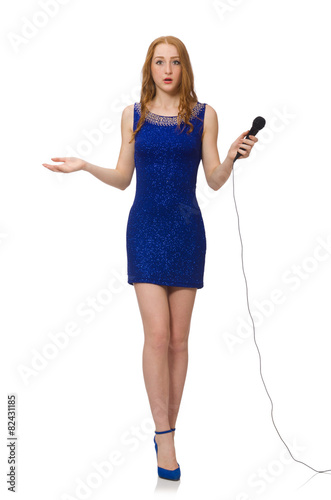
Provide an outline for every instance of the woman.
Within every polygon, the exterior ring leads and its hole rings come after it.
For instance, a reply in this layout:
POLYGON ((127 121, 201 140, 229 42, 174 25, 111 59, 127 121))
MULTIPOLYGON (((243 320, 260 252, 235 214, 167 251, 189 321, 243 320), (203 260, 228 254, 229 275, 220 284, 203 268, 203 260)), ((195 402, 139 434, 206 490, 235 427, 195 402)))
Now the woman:
POLYGON ((202 288, 206 248, 206 242, 203 221, 195 193, 197 171, 201 158, 208 185, 215 190, 220 189, 230 175, 235 155, 239 152, 242 158, 247 158, 257 138, 244 139, 249 131, 242 133, 230 148, 225 160, 221 165, 217 147, 218 123, 216 111, 209 105, 199 103, 194 88, 194 77, 188 53, 184 44, 176 36, 158 37, 152 42, 148 50, 142 73, 143 78, 140 102, 128 106, 123 110, 121 124, 122 144, 116 169, 102 168, 78 158, 51 158, 56 162, 64 162, 56 165, 42 164, 53 171, 66 173, 84 170, 111 186, 124 190, 130 185, 134 170, 136 168, 136 195, 128 217, 127 234, 128 282, 134 285, 143 325, 145 339, 143 353, 143 375, 156 430, 154 440, 157 458, 159 476, 166 479, 179 480, 181 472, 176 457, 174 442, 174 433, 188 366, 188 340, 191 317, 197 289, 202 288))

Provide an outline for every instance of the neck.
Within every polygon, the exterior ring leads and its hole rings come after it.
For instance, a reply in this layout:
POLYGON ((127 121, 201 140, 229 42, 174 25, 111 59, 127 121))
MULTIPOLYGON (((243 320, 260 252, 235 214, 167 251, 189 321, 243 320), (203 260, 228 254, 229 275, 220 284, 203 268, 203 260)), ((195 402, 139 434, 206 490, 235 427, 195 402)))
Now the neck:
POLYGON ((179 94, 174 95, 170 95, 165 93, 160 94, 159 92, 153 99, 152 102, 153 106, 167 110, 167 109, 171 110, 172 109, 178 109, 180 100, 179 95, 179 94))

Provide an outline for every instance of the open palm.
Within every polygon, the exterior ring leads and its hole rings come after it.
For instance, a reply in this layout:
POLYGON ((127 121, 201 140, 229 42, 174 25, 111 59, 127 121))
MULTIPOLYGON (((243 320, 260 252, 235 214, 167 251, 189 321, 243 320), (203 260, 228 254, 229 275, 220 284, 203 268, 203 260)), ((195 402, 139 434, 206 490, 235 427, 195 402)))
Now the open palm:
POLYGON ((72 172, 78 171, 83 169, 85 162, 85 161, 79 158, 71 157, 54 157, 56 158, 51 158, 52 161, 59 162, 64 162, 56 165, 52 165, 44 163, 42 165, 47 168, 55 172, 71 173, 72 172))

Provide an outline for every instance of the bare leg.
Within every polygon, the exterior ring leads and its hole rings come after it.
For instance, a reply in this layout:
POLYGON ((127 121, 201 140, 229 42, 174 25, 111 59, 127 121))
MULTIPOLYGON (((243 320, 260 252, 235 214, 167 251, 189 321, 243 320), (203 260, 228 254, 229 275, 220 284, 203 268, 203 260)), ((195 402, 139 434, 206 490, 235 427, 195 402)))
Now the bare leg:
POLYGON ((169 385, 169 423, 171 428, 175 428, 178 413, 184 387, 187 372, 188 362, 188 341, 191 319, 197 288, 172 287, 168 287, 168 298, 170 310, 170 338, 168 355, 170 384, 169 385))
MULTIPOLYGON (((170 315, 168 299, 168 291, 166 286, 157 285, 149 283, 135 283, 134 286, 136 293, 143 324, 145 339, 143 353, 143 372, 145 384, 154 421, 156 431, 162 431, 170 429, 168 410, 169 410, 169 373, 168 356, 170 336, 170 315)), ((178 467, 176 457, 172 432, 155 436, 158 447, 158 463, 159 467, 173 470, 178 467)))

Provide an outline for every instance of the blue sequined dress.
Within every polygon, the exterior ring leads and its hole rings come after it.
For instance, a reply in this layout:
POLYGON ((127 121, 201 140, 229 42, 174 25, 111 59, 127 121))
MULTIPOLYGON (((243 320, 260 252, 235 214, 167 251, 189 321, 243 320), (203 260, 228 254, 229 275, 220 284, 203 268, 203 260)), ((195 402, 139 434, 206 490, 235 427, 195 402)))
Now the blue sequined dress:
MULTIPOLYGON (((206 104, 197 102, 192 111, 190 121, 195 128, 188 135, 189 126, 182 121, 178 130, 177 125, 177 116, 163 116, 148 112, 144 124, 135 137, 136 194, 128 218, 126 235, 128 283, 142 282, 173 286, 202 288, 205 263, 206 239, 203 219, 196 197, 196 180, 202 152, 202 135, 206 104)), ((134 103, 134 132, 140 117, 141 103, 134 103)))

